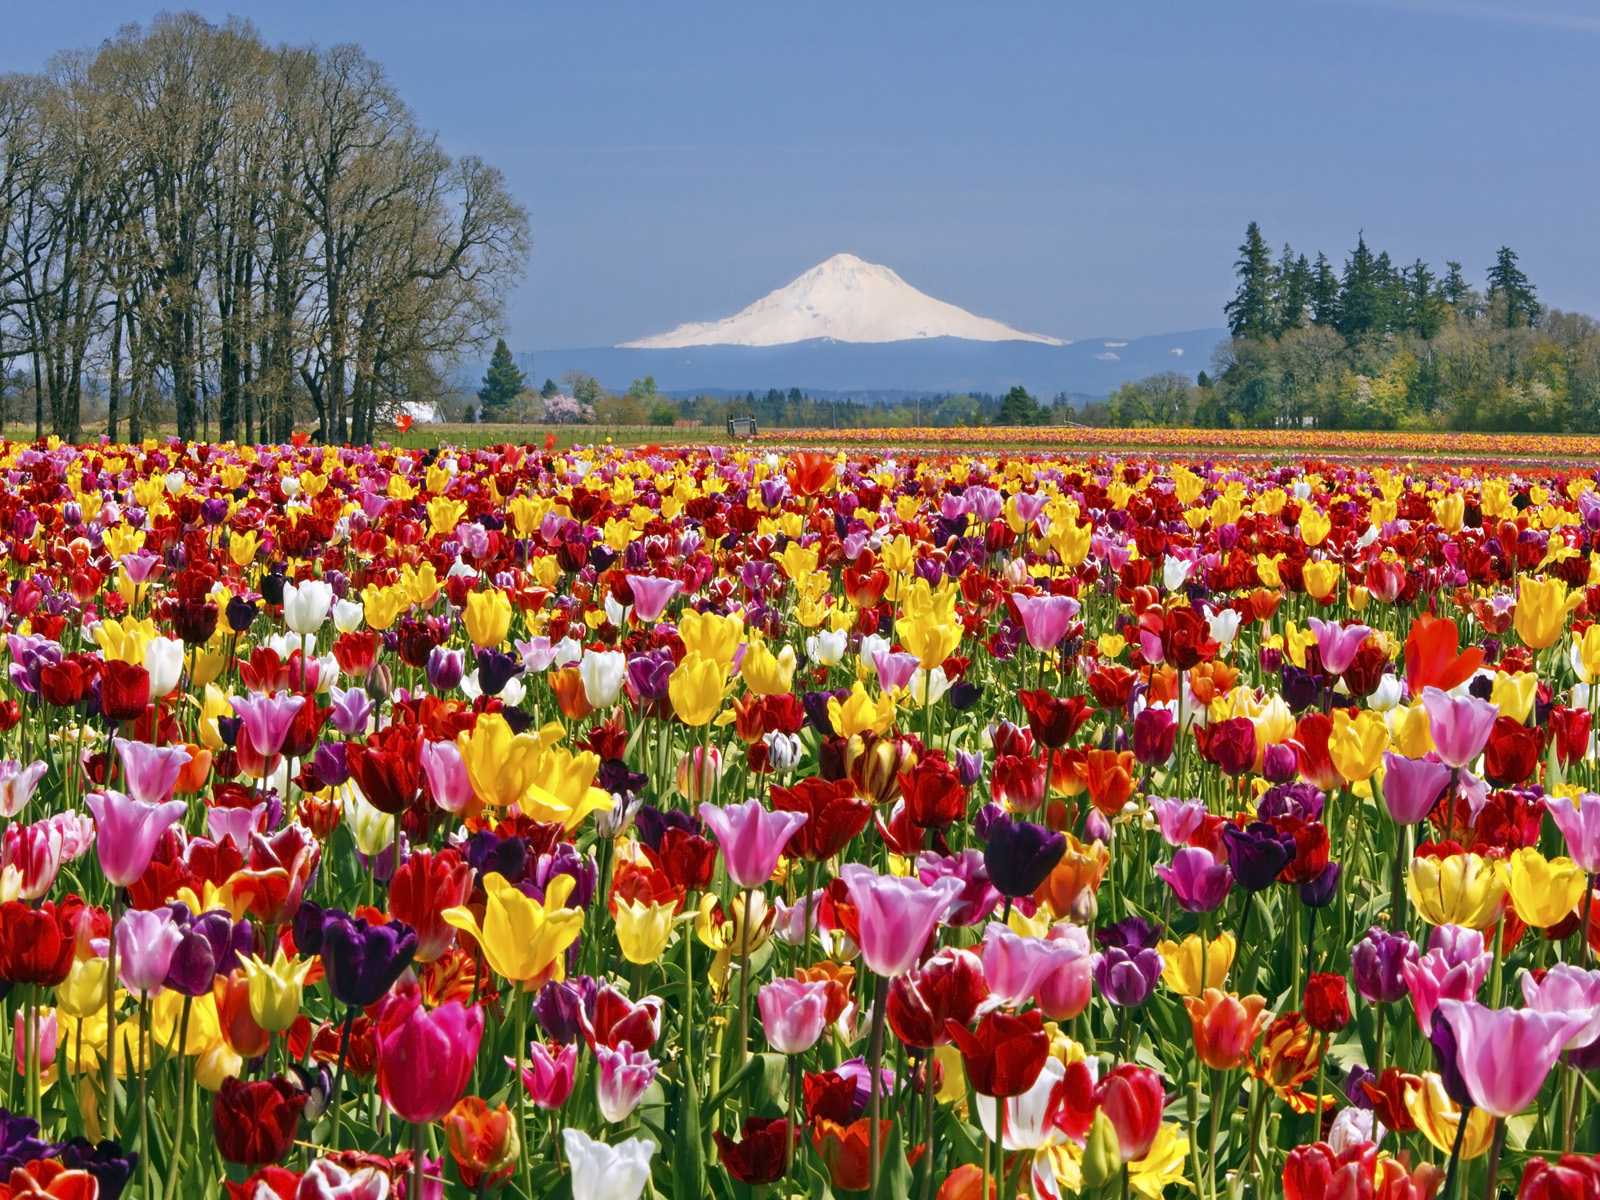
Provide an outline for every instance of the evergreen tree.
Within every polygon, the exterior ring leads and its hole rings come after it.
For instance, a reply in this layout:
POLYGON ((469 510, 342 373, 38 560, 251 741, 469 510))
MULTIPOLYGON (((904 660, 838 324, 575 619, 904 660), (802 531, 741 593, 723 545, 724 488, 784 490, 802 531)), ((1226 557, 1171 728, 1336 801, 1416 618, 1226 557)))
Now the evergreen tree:
POLYGON ((1324 253, 1319 252, 1312 274, 1310 297, 1314 324, 1321 326, 1333 326, 1337 324, 1339 308, 1339 281, 1329 261, 1324 253))
POLYGON ((1426 263, 1419 258, 1408 268, 1401 272, 1404 291, 1404 309, 1401 325, 1407 330, 1425 338, 1431 338, 1442 328, 1448 318, 1450 306, 1443 291, 1426 263))
POLYGON ((1273 332, 1277 336, 1301 327, 1311 298, 1313 280, 1310 266, 1304 254, 1297 256, 1286 243, 1276 273, 1275 319, 1273 332))
POLYGON ((541 397, 546 399, 557 394, 559 389, 552 379, 547 378, 540 390, 541 397))
POLYGON ((1026 426, 1040 424, 1044 415, 1038 405, 1037 400, 1020 385, 1016 385, 1008 392, 1001 402, 996 421, 999 426, 1026 426))
POLYGON ((1236 337, 1263 337, 1271 335, 1273 324, 1272 306, 1274 286, 1274 270, 1270 252, 1256 222, 1252 221, 1247 228, 1245 241, 1239 248, 1240 257, 1234 265, 1240 281, 1235 297, 1225 308, 1231 334, 1236 337))
POLYGON ((480 402, 480 419, 486 422, 502 421, 510 413, 513 403, 524 387, 524 374, 517 367, 503 338, 497 341, 482 387, 476 392, 480 402))
POLYGON ((1377 260, 1366 245, 1363 235, 1358 235, 1358 245, 1347 260, 1341 281, 1335 329, 1353 344, 1366 339, 1382 329, 1386 299, 1383 288, 1385 282, 1377 260))
POLYGON ((1461 272, 1461 263, 1454 261, 1447 261, 1447 274, 1441 285, 1441 293, 1452 309, 1460 309, 1464 300, 1469 296, 1471 290, 1461 272))
POLYGON ((1491 301, 1503 299, 1506 327, 1511 328, 1525 325, 1529 327, 1537 326, 1544 308, 1536 301, 1534 288, 1518 266, 1516 254, 1507 246, 1502 246, 1498 252, 1496 262, 1487 272, 1488 296, 1491 301))

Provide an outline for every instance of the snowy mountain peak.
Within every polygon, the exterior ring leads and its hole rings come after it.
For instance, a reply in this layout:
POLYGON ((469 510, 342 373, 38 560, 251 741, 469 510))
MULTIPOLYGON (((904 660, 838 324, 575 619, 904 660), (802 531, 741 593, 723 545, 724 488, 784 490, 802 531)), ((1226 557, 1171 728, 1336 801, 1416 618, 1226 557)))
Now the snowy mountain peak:
POLYGON ((684 324, 669 332, 622 344, 623 348, 662 349, 707 345, 777 346, 821 338, 856 343, 882 343, 945 337, 989 342, 1022 341, 1062 346, 1060 339, 1019 331, 1001 322, 978 316, 915 289, 886 266, 867 262, 854 255, 841 252, 732 316, 719 321, 684 324))

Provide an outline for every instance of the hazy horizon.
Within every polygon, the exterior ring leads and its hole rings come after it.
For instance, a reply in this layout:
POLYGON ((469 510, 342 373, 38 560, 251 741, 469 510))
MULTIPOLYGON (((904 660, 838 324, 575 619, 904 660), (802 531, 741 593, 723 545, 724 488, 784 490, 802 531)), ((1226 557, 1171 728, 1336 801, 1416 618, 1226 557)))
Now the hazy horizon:
MULTIPOLYGON (((1460 259, 1476 284, 1502 243, 1514 246, 1546 305, 1600 313, 1600 248, 1588 231, 1597 164, 1574 147, 1573 126, 1600 90, 1591 66, 1600 32, 1593 6, 1426 1, 1162 5, 1080 12, 1030 2, 1004 5, 604 6, 244 3, 185 4, 213 20, 245 16, 272 42, 358 42, 385 65, 400 94, 452 154, 478 153, 502 169, 531 217, 534 242, 528 275, 508 309, 507 343, 524 350, 610 345, 729 315, 840 251, 889 266, 917 288, 981 316, 1067 340, 1217 328, 1233 285, 1232 260, 1247 221, 1259 220, 1270 243, 1342 259, 1360 232, 1399 261, 1460 259)), ((163 6, 67 0, 12 12, 0 68, 33 72, 56 50, 92 47, 129 21, 148 22, 163 6)))

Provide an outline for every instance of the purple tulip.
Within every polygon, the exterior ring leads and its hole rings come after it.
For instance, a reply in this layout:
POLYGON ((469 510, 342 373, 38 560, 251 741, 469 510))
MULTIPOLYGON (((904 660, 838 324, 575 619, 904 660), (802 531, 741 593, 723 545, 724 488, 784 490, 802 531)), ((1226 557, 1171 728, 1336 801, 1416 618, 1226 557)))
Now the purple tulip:
POLYGON ((465 652, 436 645, 429 653, 426 663, 425 672, 429 685, 436 693, 444 694, 460 686, 464 673, 465 652))
POLYGON ((1210 851, 1202 847, 1184 846, 1174 852, 1171 865, 1154 867, 1155 873, 1172 888, 1174 897, 1183 911, 1199 913, 1214 911, 1225 902, 1233 883, 1232 871, 1227 863, 1218 863, 1210 851))
POLYGON ((699 816, 720 844, 729 879, 741 888, 759 888, 768 882, 787 843, 808 818, 804 813, 776 812, 763 808, 759 801, 753 799, 740 804, 721 807, 708 803, 699 805, 699 816))
POLYGON ((1114 1006, 1130 1008, 1141 1006, 1148 1000, 1165 965, 1158 951, 1151 947, 1131 951, 1114 945, 1094 956, 1093 972, 1096 984, 1102 995, 1114 1006))
POLYGON ((364 736, 375 705, 363 688, 357 687, 344 691, 335 686, 331 689, 332 709, 329 719, 334 728, 346 737, 364 736))
POLYGON ((476 658, 479 686, 483 696, 499 696, 513 678, 525 670, 518 657, 506 652, 491 650, 478 650, 476 658))
POLYGON ((1059 644, 1080 610, 1080 602, 1073 597, 1052 595, 1031 597, 1014 592, 1009 598, 1020 614, 1029 644, 1037 651, 1051 651, 1059 644))
POLYGON ((1298 891, 1301 902, 1309 908, 1318 909, 1327 907, 1337 896, 1339 884, 1342 878, 1342 864, 1337 862, 1328 862, 1318 877, 1299 884, 1298 891))
POLYGON ((1437 688, 1424 688, 1422 700, 1429 718, 1431 735, 1439 759, 1447 766, 1454 768, 1466 768, 1482 753, 1499 713, 1498 705, 1475 697, 1454 698, 1437 688))
POLYGON ((1175 847, 1187 846, 1191 837, 1203 824, 1207 811, 1204 802, 1198 799, 1165 799, 1152 796, 1149 800, 1150 808, 1156 817, 1159 830, 1164 841, 1175 847))
POLYGON ((345 750, 346 742, 325 742, 317 747, 312 759, 312 768, 318 780, 326 787, 337 788, 349 780, 349 774, 345 750))
POLYGON ((258 694, 231 698, 232 706, 243 722, 255 751, 267 760, 280 753, 296 715, 305 702, 305 697, 281 691, 274 696, 258 694))
POLYGON ((1064 855, 1066 848, 1066 834, 1033 823, 1012 818, 995 820, 989 828, 983 856, 991 882, 1001 894, 1009 898, 1029 895, 1041 885, 1064 855))
POLYGON ((115 929, 115 936, 120 980, 128 991, 134 993, 158 993, 164 985, 174 954, 183 940, 183 933, 167 908, 152 910, 131 909, 123 914, 115 929))
POLYGON ((172 800, 159 804, 146 803, 118 791, 91 791, 85 798, 85 803, 95 819, 97 852, 107 881, 124 888, 136 882, 148 868, 157 843, 168 828, 187 811, 185 801, 172 800))
POLYGON ((959 780, 964 787, 973 787, 981 780, 985 762, 983 751, 973 752, 958 750, 955 754, 955 763, 959 780))
POLYGON ((1174 713, 1164 708, 1146 707, 1134 718, 1132 748, 1135 759, 1146 766, 1155 766, 1166 762, 1173 755, 1177 730, 1177 720, 1174 713))
POLYGON ((574 976, 562 981, 551 981, 545 984, 536 995, 532 1004, 533 1013, 540 1027, 548 1037, 564 1045, 573 1044, 583 1033, 583 1013, 593 1007, 597 986, 594 980, 586 976, 574 976))
POLYGON ((1412 759, 1386 750, 1383 756, 1385 771, 1382 783, 1382 797, 1392 819, 1400 825, 1414 825, 1425 818, 1449 786, 1453 773, 1450 767, 1435 757, 1412 759))
POLYGON ((1371 632, 1370 628, 1359 624, 1342 626, 1337 622, 1325 622, 1315 617, 1310 617, 1309 624, 1317 638, 1319 651, 1324 670, 1331 676, 1343 675, 1355 661, 1356 655, 1371 632))
POLYGON ((1272 826, 1262 822, 1254 822, 1243 828, 1231 824, 1224 826, 1222 832, 1229 856, 1229 862, 1234 878, 1240 887, 1251 893, 1259 892, 1270 886, 1294 855, 1293 838, 1280 835, 1272 826))
POLYGON ((182 933, 182 940, 172 956, 164 986, 185 996, 198 997, 210 994, 215 976, 228 973, 238 966, 240 957, 253 952, 253 930, 248 920, 234 924, 227 910, 212 910, 194 917, 190 916, 186 906, 176 904, 169 907, 182 933))
POLYGON ((375 925, 338 910, 323 912, 320 953, 330 989, 335 999, 348 1006, 364 1008, 375 1003, 385 995, 413 961, 418 941, 417 932, 404 922, 393 921, 375 925))
POLYGON ((1415 963, 1419 958, 1417 946, 1408 935, 1391 933, 1374 925, 1352 949, 1352 975, 1357 992, 1371 1003, 1393 1004, 1408 994, 1402 968, 1406 962, 1415 963))

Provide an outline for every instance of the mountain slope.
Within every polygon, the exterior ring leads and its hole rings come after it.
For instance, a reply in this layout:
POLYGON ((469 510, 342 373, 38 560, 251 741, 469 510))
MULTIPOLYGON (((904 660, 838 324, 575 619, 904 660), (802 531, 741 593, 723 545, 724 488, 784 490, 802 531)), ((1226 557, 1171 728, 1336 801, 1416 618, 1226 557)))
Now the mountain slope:
POLYGON ((869 263, 851 254, 838 254, 734 315, 719 321, 683 324, 669 332, 625 343, 619 349, 654 350, 717 345, 773 347, 820 339, 849 343, 879 343, 946 338, 985 342, 1031 342, 1054 346, 1064 345, 1059 339, 1018 331, 996 320, 980 317, 917 290, 886 266, 869 263))

